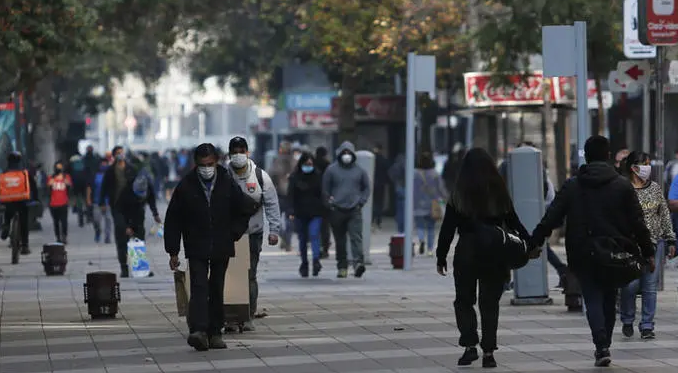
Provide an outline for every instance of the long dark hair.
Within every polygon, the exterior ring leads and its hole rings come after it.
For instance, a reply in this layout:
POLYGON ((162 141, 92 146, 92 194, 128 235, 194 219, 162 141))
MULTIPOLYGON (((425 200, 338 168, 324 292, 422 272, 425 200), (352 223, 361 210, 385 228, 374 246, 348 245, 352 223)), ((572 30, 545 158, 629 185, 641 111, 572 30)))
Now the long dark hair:
POLYGON ((646 153, 638 151, 633 151, 626 157, 620 162, 620 168, 622 175, 632 180, 634 173, 632 169, 633 166, 643 164, 652 158, 646 153))
POLYGON ((498 217, 510 212, 513 208, 512 201, 505 182, 498 170, 492 158, 483 148, 473 148, 464 156, 459 169, 452 193, 452 201, 456 210, 463 215, 471 217, 498 217))

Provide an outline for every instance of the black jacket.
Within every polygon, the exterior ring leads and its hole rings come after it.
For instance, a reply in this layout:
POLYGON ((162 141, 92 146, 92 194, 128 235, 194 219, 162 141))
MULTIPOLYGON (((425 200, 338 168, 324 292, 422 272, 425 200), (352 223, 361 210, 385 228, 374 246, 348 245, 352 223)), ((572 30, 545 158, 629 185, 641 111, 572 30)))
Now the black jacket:
POLYGON ((559 228, 566 220, 566 246, 568 265, 575 272, 592 270, 590 259, 591 255, 584 246, 584 242, 588 239, 587 223, 591 223, 595 236, 623 236, 637 243, 644 258, 652 257, 655 251, 649 231, 645 224, 643 212, 636 193, 631 184, 627 179, 617 174, 613 166, 602 162, 595 162, 581 166, 577 176, 567 180, 550 205, 545 215, 533 232, 532 245, 541 246, 555 228, 559 228))
POLYGON ((149 181, 148 185, 147 198, 142 200, 135 195, 132 188, 133 183, 133 179, 128 181, 127 185, 116 202, 115 209, 120 212, 125 219, 127 226, 136 230, 138 226, 143 228, 145 219, 145 206, 148 205, 154 216, 158 215, 154 190, 152 185, 149 181))
POLYGON ((310 174, 305 174, 298 169, 291 175, 287 195, 290 202, 290 209, 289 214, 299 218, 307 218, 320 217, 324 215, 326 211, 322 196, 322 175, 318 170, 310 174))
POLYGON ((240 239, 247 230, 250 217, 256 212, 257 203, 246 196, 224 167, 217 165, 216 179, 209 204, 203 186, 195 169, 190 172, 180 181, 173 194, 166 213, 164 233, 165 251, 171 255, 178 255, 182 239, 186 258, 221 259, 235 256, 234 242, 240 239))
MULTIPOLYGON (((107 169, 102 182, 101 193, 99 199, 101 206, 105 206, 106 200, 112 208, 115 208, 117 203, 115 194, 116 182, 116 175, 115 171, 116 167, 116 162, 107 169)), ((130 163, 126 161, 125 168, 125 176, 128 184, 132 183, 137 174, 136 170, 132 167, 130 163)))

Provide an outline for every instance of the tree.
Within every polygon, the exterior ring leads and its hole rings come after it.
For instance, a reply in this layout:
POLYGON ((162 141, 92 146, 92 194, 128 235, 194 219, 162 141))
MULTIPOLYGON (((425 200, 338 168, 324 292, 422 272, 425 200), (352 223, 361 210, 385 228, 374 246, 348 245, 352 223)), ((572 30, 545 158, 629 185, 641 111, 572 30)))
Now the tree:
POLYGON ((527 70, 529 56, 541 53, 541 27, 545 25, 572 24, 576 21, 587 21, 587 38, 588 68, 594 79, 598 93, 599 115, 599 131, 603 130, 605 121, 602 97, 601 78, 611 70, 622 57, 622 0, 576 0, 527 2, 516 0, 492 0, 481 8, 481 24, 477 33, 477 44, 484 61, 488 63, 488 70, 499 73, 522 71, 527 70))
POLYGON ((303 43, 311 52, 314 59, 319 61, 340 78, 341 96, 339 124, 339 135, 341 139, 355 140, 354 97, 363 81, 380 76, 391 77, 405 67, 407 53, 411 51, 433 54, 442 57, 445 67, 454 65, 448 61, 465 53, 465 38, 461 30, 466 7, 463 1, 445 0, 387 0, 381 1, 339 0, 316 0, 299 9, 298 28, 305 31, 302 36, 303 43))

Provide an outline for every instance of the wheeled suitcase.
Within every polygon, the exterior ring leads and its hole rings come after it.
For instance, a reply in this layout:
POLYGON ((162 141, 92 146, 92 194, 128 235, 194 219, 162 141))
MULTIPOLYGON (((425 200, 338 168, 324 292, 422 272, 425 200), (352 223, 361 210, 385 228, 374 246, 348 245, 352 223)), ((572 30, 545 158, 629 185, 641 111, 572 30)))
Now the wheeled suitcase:
MULTIPOLYGON (((249 278, 250 262, 249 239, 248 235, 244 235, 235 245, 235 257, 230 258, 225 277, 224 294, 224 322, 227 323, 237 324, 240 332, 242 332, 244 323, 249 320, 250 313, 249 296, 249 278)), ((175 272, 175 287, 177 306, 179 316, 188 316, 188 302, 190 298, 190 276, 188 270, 188 265, 186 265, 185 271, 179 271, 175 272)))

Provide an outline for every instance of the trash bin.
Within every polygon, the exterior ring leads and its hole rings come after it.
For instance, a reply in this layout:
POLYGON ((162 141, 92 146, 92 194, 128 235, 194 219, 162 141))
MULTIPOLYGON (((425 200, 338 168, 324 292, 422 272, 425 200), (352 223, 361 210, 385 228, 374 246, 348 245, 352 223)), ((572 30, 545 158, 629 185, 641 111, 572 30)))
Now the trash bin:
POLYGON ((98 271, 86 274, 86 282, 83 286, 84 294, 84 301, 88 306, 88 314, 94 319, 98 319, 115 318, 118 311, 118 305, 121 300, 119 285, 116 274, 111 272, 98 271))

